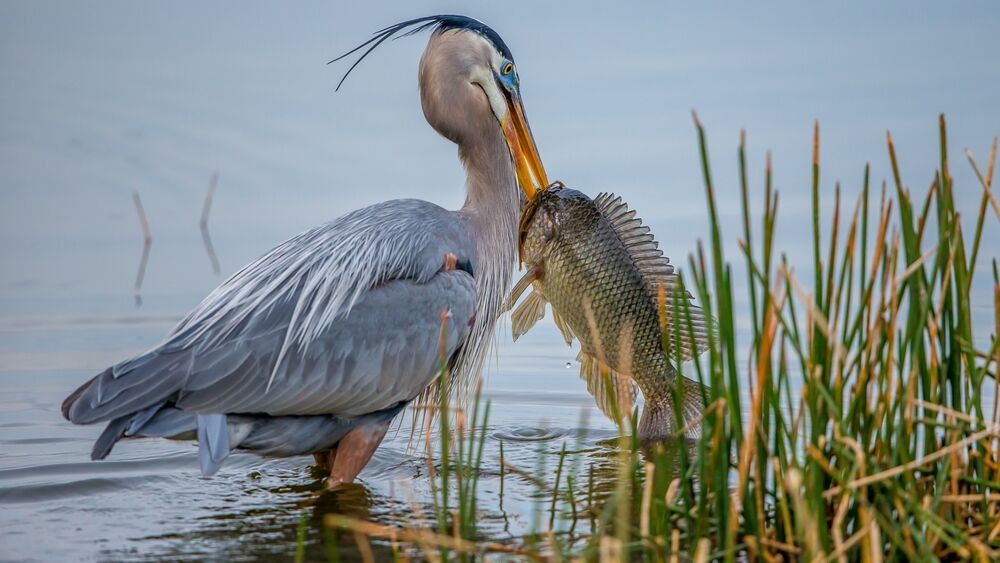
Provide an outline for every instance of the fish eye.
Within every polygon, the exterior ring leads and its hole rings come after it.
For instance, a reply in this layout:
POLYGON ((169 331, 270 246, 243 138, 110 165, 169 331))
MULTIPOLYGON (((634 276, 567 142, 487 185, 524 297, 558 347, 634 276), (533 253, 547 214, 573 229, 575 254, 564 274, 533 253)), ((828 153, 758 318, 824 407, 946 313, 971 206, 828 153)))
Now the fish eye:
POLYGON ((510 75, 513 71, 513 65, 512 63, 508 61, 503 66, 501 71, 503 75, 510 75))

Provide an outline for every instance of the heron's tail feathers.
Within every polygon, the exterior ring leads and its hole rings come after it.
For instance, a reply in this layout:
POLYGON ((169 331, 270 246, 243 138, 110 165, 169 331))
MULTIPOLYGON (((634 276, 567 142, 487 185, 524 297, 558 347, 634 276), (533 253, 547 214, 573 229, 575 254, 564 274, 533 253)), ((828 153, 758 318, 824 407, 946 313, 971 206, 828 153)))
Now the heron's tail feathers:
MULTIPOLYGON (((181 436, 185 434, 193 435, 195 428, 195 415, 176 409, 167 407, 162 403, 135 413, 122 416, 111 420, 95 442, 91 454, 91 460, 100 460, 107 457, 117 442, 124 438, 134 436, 155 436, 170 437, 181 436)), ((66 416, 67 410, 65 402, 63 412, 66 416)), ((67 401, 73 399, 72 395, 67 401)))
POLYGON ((75 422, 71 413, 75 413, 74 405, 76 405, 80 399, 88 390, 101 376, 111 370, 109 367, 106 371, 94 377, 81 385, 66 398, 61 405, 61 412, 64 418, 71 422, 75 422))
MULTIPOLYGON (((176 358, 150 352, 106 369, 73 391, 61 404, 61 414, 73 424, 89 424, 108 420, 108 425, 96 441, 91 453, 92 460, 105 459, 119 439, 140 434, 144 427, 153 424, 163 430, 177 430, 165 427, 172 425, 177 426, 177 420, 165 420, 159 415, 163 410, 168 398, 176 393, 170 378, 163 377, 165 370, 179 368, 176 358)), ((188 415, 192 423, 194 419, 188 415)))
POLYGON ((203 475, 211 475, 218 471, 232 449, 246 436, 247 432, 240 432, 236 438, 237 442, 231 445, 230 429, 227 423, 227 416, 223 414, 198 415, 161 404, 112 420, 95 442, 91 455, 92 460, 100 460, 107 457, 117 442, 128 437, 161 437, 186 439, 197 437, 199 448, 199 461, 203 475))
POLYGON ((95 442, 91 454, 91 459, 95 461, 105 459, 116 443, 123 438, 130 421, 130 417, 126 416, 111 421, 95 442))
MULTIPOLYGON (((177 373, 185 373, 189 367, 190 354, 161 354, 153 351, 115 365, 106 369, 79 387, 64 400, 60 409, 64 417, 75 424, 88 424, 104 421, 116 421, 155 407, 156 410, 177 394, 179 377, 173 376, 177 373)), ((146 414, 147 420, 155 414, 155 410, 146 414)))
POLYGON ((360 426, 387 424, 405 407, 406 402, 401 402, 387 409, 351 418, 343 418, 333 415, 284 416, 250 415, 199 414, 177 408, 167 401, 111 420, 94 445, 91 459, 98 460, 106 458, 116 443, 124 438, 139 437, 161 437, 184 440, 198 440, 199 458, 202 474, 210 475, 218 471, 232 450, 239 448, 261 455, 283 457, 306 454, 328 450, 333 447, 350 431, 360 426))

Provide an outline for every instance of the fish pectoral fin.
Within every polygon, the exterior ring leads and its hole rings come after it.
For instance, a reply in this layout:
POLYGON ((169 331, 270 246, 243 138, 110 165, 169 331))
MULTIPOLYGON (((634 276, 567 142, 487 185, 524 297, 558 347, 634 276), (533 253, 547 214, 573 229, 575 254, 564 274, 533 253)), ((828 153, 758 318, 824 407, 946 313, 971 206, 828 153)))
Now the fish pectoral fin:
POLYGON ((618 373, 606 366, 598 359, 581 351, 577 358, 580 363, 580 376, 586 383, 588 392, 592 395, 599 410, 613 422, 624 421, 632 412, 638 393, 638 388, 636 384, 630 377, 618 373))
POLYGON ((502 312, 511 311, 524 292, 531 284, 535 278, 535 273, 533 269, 528 269, 520 279, 515 284, 511 290, 508 298, 503 307, 502 312))
POLYGON ((543 295, 537 290, 533 290, 521 303, 514 311, 511 318, 513 339, 515 341, 529 330, 540 320, 544 317, 546 301, 543 295))
POLYGON ((553 306, 552 311, 553 320, 561 333, 567 345, 572 346, 574 335, 568 324, 566 322, 553 306))

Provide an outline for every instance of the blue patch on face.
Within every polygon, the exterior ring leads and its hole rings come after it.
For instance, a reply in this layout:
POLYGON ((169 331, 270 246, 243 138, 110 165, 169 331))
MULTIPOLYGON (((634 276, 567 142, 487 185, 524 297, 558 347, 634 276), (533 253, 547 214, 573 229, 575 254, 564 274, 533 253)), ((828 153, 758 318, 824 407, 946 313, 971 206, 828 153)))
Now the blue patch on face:
POLYGON ((496 74, 498 80, 510 94, 516 95, 518 91, 518 80, 516 71, 513 64, 510 60, 505 59, 500 64, 498 72, 496 74))

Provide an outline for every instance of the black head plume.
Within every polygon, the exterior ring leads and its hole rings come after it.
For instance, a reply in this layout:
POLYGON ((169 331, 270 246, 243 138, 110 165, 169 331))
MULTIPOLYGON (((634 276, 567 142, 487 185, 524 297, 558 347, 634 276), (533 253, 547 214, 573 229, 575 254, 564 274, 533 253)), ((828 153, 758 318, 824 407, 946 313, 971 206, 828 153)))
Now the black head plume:
POLYGON ((392 25, 377 31, 372 38, 344 54, 332 60, 328 64, 338 61, 360 50, 365 49, 355 62, 350 66, 341 79, 336 88, 338 90, 348 76, 360 63, 367 56, 382 43, 391 37, 403 37, 413 35, 434 27, 441 30, 456 29, 461 29, 475 32, 486 39, 505 57, 509 60, 513 60, 511 52, 500 36, 492 28, 477 20, 463 15, 435 15, 413 19, 392 25))

